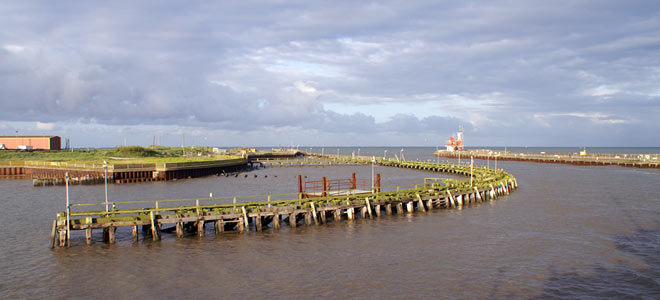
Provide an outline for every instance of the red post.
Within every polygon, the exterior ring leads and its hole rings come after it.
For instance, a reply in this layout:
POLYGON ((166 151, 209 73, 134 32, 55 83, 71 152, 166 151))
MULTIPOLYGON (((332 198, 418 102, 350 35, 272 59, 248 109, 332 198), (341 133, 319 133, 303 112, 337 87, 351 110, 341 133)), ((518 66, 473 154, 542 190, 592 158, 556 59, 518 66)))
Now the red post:
POLYGON ((380 173, 377 173, 376 176, 376 192, 380 192, 381 190, 381 177, 380 173))
POLYGON ((352 172, 352 176, 351 189, 355 189, 357 188, 356 181, 356 173, 354 172, 353 174, 352 172))
POLYGON ((323 177, 322 178, 322 183, 323 189, 322 196, 324 197, 326 196, 327 186, 327 180, 325 176, 323 177))

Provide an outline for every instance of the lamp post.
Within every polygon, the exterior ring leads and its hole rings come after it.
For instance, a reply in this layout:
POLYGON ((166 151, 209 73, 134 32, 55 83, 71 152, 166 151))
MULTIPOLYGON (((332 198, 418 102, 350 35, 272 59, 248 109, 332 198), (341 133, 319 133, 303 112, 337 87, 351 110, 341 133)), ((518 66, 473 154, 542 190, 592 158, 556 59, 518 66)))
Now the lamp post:
POLYGON ((103 165, 105 176, 104 174, 105 188, 105 204, 106 214, 109 210, 108 205, 108 187, 107 174, 108 162, 104 160, 104 165, 103 165))
POLYGON ((374 165, 376 161, 375 160, 375 156, 373 156, 372 159, 371 164, 372 162, 371 182, 371 188, 373 194, 375 192, 374 169, 374 165))
POLYGON ((358 159, 360 156, 360 148, 358 148, 358 159))
POLYGON ((385 148, 384 153, 383 159, 385 160, 386 159, 387 149, 386 150, 385 148))
POLYGON ((402 163, 404 161, 403 158, 403 153, 404 149, 402 148, 400 151, 400 156, 402 163))
POLYGON ((473 185, 473 158, 471 155, 471 160, 470 177, 470 187, 474 186, 473 185))

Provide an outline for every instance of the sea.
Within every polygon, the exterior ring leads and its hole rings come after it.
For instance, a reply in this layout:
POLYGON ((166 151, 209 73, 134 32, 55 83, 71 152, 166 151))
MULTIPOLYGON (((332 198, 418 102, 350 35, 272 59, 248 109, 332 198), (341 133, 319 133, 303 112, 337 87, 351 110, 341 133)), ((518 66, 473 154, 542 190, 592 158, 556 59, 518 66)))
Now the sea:
MULTIPOLYGON (((73 232, 71 248, 49 248, 51 224, 57 212, 65 210, 65 187, 34 187, 29 179, 0 179, 0 299, 171 299, 194 298, 217 299, 640 299, 660 299, 660 170, 627 168, 612 166, 581 166, 501 161, 496 166, 516 176, 519 186, 517 190, 494 201, 471 205, 460 209, 441 210, 328 223, 322 226, 302 226, 259 232, 214 234, 209 226, 204 237, 191 234, 179 239, 174 233, 164 233, 161 241, 153 241, 140 235, 140 242, 133 243, 129 227, 117 230, 117 244, 103 243, 100 231, 95 231, 92 245, 85 245, 83 232, 73 232)), ((113 185, 108 187, 110 201, 147 201, 171 199, 240 196, 238 201, 253 201, 269 194, 296 193, 298 174, 309 180, 349 178, 353 172, 360 178, 371 178, 372 166, 355 166, 264 168, 229 177, 215 176, 166 182, 113 185)), ((436 147, 316 147, 298 147, 314 153, 387 157, 404 156, 406 160, 452 162, 456 160, 433 157, 436 147)), ((447 178, 447 175, 415 170, 375 166, 373 171, 382 175, 382 185, 390 188, 424 182, 424 178, 447 178)), ((70 187, 70 201, 75 204, 104 202, 104 185, 70 187)), ((660 148, 586 148, 591 153, 621 153, 658 154, 660 148)), ((506 147, 511 152, 577 152, 583 148, 506 147)), ((493 162, 476 160, 475 165, 494 168, 493 162)))

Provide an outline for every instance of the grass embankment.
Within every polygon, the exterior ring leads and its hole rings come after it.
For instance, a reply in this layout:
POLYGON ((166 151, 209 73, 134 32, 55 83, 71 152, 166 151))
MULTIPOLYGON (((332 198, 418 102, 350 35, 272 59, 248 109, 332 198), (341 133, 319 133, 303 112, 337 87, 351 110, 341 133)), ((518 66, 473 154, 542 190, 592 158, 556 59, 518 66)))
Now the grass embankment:
POLYGON ((208 147, 186 147, 184 157, 180 147, 167 147, 159 146, 153 147, 127 146, 110 149, 77 149, 73 151, 60 151, 50 150, 27 152, 21 152, 6 150, 0 152, 0 161, 32 161, 55 162, 84 163, 103 163, 104 160, 112 164, 159 163, 174 163, 200 161, 207 161, 231 159, 239 158, 241 156, 227 155, 217 155, 210 152, 208 147))

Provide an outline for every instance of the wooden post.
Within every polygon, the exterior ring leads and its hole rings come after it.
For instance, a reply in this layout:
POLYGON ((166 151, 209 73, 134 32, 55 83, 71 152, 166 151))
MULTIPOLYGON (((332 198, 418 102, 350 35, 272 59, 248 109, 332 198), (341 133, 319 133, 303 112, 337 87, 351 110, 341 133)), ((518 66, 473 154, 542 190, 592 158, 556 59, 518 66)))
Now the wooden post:
POLYGON ((316 209, 314 203, 315 202, 310 202, 311 206, 312 215, 314 220, 315 225, 319 225, 319 223, 316 209))
POLYGON ((322 189, 323 187, 322 193, 322 197, 324 197, 328 194, 326 194, 327 188, 327 179, 324 175, 322 178, 322 189))
POLYGON ((418 210, 423 211, 421 212, 426 212, 426 210, 424 206, 423 200, 422 200, 420 195, 417 192, 416 196, 418 199, 418 210))
POLYGON ((337 221, 341 221, 341 214, 342 216, 341 208, 339 208, 334 210, 334 220, 337 221))
POLYGON ((413 206, 413 202, 412 200, 406 203, 407 212, 409 213, 412 213, 414 211, 413 206))
POLYGON ((237 228, 239 233, 243 233, 245 229, 243 228, 245 227, 241 217, 239 217, 238 220, 237 224, 237 228))
POLYGON ((224 222, 222 218, 217 220, 216 219, 215 226, 215 233, 218 234, 222 233, 224 230, 224 222))
POLYGON ((159 232, 155 219, 154 212, 152 211, 150 211, 150 216, 152 235, 152 240, 156 241, 157 240, 161 237, 159 237, 159 232))
POLYGON ((381 192, 381 175, 382 174, 378 173, 376 175, 376 192, 381 192))
POLYGON ((490 195, 490 200, 498 198, 497 197, 497 196, 495 192, 494 186, 491 183, 490 186, 491 189, 490 192, 491 197, 490 195))
POLYGON ((257 231, 260 232, 262 231, 262 217, 259 213, 256 217, 255 215, 255 226, 257 231))
POLYGON ((295 228, 297 225, 297 214, 294 209, 289 215, 289 221, 290 227, 295 228))
POLYGON ((279 229, 280 227, 280 217, 279 213, 276 212, 274 216, 273 217, 273 229, 279 229))
POLYGON ((184 234, 183 229, 183 222, 180 221, 176 223, 176 233, 177 237, 182 238, 184 234))
POLYGON ((427 206, 428 210, 430 210, 434 209, 433 204, 433 199, 429 199, 428 201, 427 199, 427 206))
POLYGON ((398 202, 396 206, 397 214, 401 214, 405 213, 403 211, 403 204, 402 202, 398 202))
POLYGON ((347 209, 347 216, 348 220, 353 220, 354 218, 354 208, 351 207, 347 209))
POLYGON ((326 224, 327 222, 327 215, 326 217, 327 211, 325 210, 319 210, 318 212, 320 213, 321 219, 321 224, 326 224))
POLYGON ((376 216, 379 217, 381 217, 381 206, 382 205, 378 204, 376 205, 375 206, 376 216))
POLYGON ((392 205, 393 204, 389 203, 385 205, 386 213, 386 215, 392 215, 392 205))
POLYGON ((204 226, 204 219, 202 218, 198 218, 197 223, 197 230, 198 236, 203 237, 205 233, 204 226))
POLYGON ((356 174, 354 171, 352 174, 351 187, 351 189, 356 189, 357 187, 356 174))
POLYGON ((249 221, 248 219, 246 210, 244 206, 241 207, 241 208, 243 216, 244 226, 245 231, 248 232, 249 232, 249 221))
POLYGON ((447 190, 447 193, 449 197, 449 205, 450 203, 449 207, 456 207, 456 204, 454 198, 449 190, 447 190))
POLYGON ((370 202, 368 197, 365 198, 366 206, 370 219, 373 219, 373 214, 370 202))
POLYGON ((92 217, 86 217, 86 221, 87 227, 85 231, 86 233, 86 243, 87 245, 91 245, 92 243, 92 217))
POLYGON ((138 225, 133 225, 132 228, 132 238, 133 242, 138 242, 139 238, 138 233, 138 225))
POLYGON ((108 241, 110 244, 114 244, 116 241, 115 237, 116 227, 112 226, 111 226, 109 227, 108 228, 108 241))
POLYGON ((477 187, 475 185, 474 189, 476 193, 476 196, 479 202, 482 202, 482 198, 479 191, 477 187))
POLYGON ((310 212, 305 212, 304 215, 305 220, 305 224, 308 226, 312 224, 312 213, 310 212))
POLYGON ((51 233, 51 243, 50 247, 51 249, 55 248, 56 242, 57 221, 57 219, 56 218, 53 222, 51 233))
POLYGON ((303 185, 302 176, 300 173, 298 176, 298 189, 299 199, 302 199, 302 195, 304 191, 303 189, 303 185))

